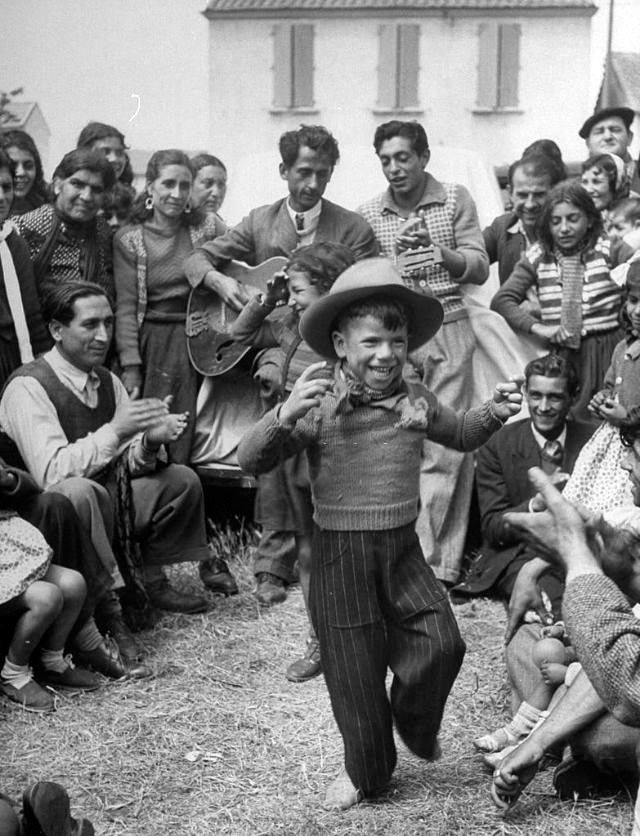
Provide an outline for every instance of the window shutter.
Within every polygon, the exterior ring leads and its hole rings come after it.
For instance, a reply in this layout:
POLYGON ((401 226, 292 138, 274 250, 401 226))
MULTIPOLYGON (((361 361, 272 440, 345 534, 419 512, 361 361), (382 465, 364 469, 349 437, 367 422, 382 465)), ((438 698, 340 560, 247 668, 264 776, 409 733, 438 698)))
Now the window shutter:
POLYGON ((519 46, 520 40, 520 26, 516 24, 500 24, 499 28, 499 56, 498 71, 499 75, 497 102, 498 107, 517 107, 518 103, 519 46))
POLYGON ((313 24, 296 24, 292 26, 293 58, 292 62, 293 82, 293 90, 292 103, 293 107, 310 107, 314 105, 313 96, 313 24))
POLYGON ((497 95, 498 43, 498 28, 495 24, 486 23, 479 25, 479 50, 478 73, 478 88, 477 105, 482 108, 495 108, 497 104, 497 95))
POLYGON ((397 60, 398 74, 397 96, 396 103, 400 108, 417 107, 418 103, 419 40, 420 36, 420 26, 412 24, 400 24, 398 28, 398 56, 397 60))
POLYGON ((291 26, 287 24, 274 25, 273 34, 274 57, 273 68, 274 96, 274 106, 278 108, 289 108, 292 103, 292 39, 291 26))
POLYGON ((397 74, 396 58, 397 48, 397 33, 395 24, 382 24, 379 29, 378 91, 378 106, 382 108, 391 109, 396 106, 397 74))

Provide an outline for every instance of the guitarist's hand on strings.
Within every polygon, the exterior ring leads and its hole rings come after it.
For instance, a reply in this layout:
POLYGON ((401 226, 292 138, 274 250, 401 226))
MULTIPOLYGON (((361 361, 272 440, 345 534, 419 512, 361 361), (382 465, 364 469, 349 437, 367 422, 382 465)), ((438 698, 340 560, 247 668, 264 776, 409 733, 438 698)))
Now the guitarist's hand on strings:
POLYGON ((206 287, 214 292, 220 297, 223 302, 236 311, 240 311, 248 301, 249 297, 244 288, 234 279, 212 269, 205 275, 203 283, 206 287))

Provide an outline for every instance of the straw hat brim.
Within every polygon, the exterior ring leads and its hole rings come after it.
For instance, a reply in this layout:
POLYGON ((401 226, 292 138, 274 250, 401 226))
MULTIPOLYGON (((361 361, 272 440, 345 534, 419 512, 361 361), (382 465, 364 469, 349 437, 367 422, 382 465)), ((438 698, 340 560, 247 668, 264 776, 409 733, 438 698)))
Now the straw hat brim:
POLYGON ((302 313, 299 326, 301 336, 314 351, 325 357, 335 359, 336 355, 334 350, 332 336, 335 321, 343 310, 354 302, 373 296, 383 295, 391 297, 403 303, 410 313, 410 321, 408 343, 408 350, 413 351, 433 337, 441 326, 444 315, 442 305, 435 297, 421 294, 397 283, 393 284, 353 288, 323 296, 302 313))

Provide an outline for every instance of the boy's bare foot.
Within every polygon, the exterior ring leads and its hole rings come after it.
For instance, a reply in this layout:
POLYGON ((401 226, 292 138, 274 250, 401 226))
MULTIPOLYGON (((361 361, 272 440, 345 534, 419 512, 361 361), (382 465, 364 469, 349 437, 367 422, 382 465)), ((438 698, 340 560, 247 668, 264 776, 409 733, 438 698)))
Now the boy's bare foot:
POLYGON ((355 788, 345 769, 344 768, 329 786, 326 793, 324 805, 326 809, 333 809, 346 810, 359 803, 363 800, 363 795, 362 791, 355 788))

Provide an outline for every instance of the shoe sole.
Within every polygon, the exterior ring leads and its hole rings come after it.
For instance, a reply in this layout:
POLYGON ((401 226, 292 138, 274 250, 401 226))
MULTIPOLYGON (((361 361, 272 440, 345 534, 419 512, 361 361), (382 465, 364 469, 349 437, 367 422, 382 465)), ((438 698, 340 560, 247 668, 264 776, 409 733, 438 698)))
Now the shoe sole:
POLYGON ((303 677, 292 675, 288 673, 285 674, 287 681, 298 684, 307 682, 322 675, 322 668, 316 672, 310 675, 303 677))
POLYGON ((33 707, 17 701, 6 695, 4 695, 13 709, 38 714, 46 714, 55 712, 55 703, 48 707, 33 707))

